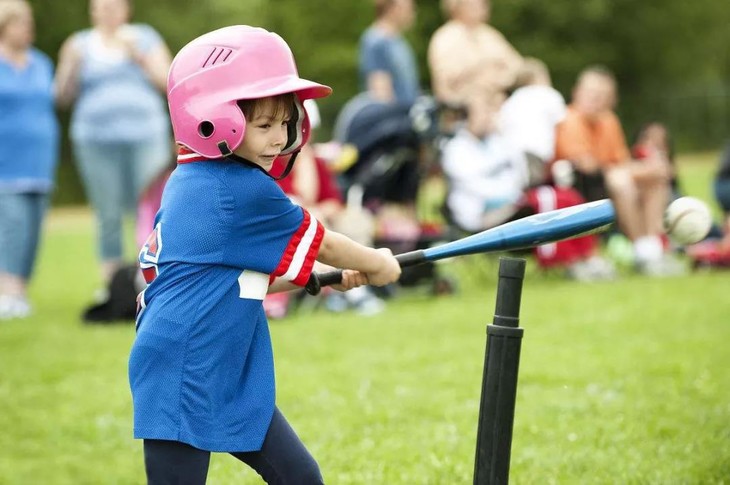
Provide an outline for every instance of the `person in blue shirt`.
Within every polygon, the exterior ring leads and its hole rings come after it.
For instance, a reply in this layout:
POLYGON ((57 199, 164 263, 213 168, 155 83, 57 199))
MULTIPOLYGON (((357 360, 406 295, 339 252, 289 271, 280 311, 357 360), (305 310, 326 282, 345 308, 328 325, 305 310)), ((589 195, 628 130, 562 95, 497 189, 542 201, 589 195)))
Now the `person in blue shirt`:
POLYGON ((124 255, 122 223, 125 213, 134 212, 138 198, 144 189, 167 165, 173 155, 167 111, 163 96, 171 55, 161 36, 150 25, 129 23, 130 13, 129 0, 90 0, 92 27, 72 34, 61 47, 56 79, 58 103, 62 106, 73 106, 70 127, 70 135, 77 167, 89 201, 95 212, 98 223, 98 245, 102 282, 107 283, 122 264, 124 255))
POLYGON ((376 18, 372 25, 367 28, 360 38, 359 57, 360 86, 373 100, 385 103, 395 103, 411 106, 420 94, 419 73, 412 48, 403 36, 403 32, 411 27, 415 18, 415 6, 413 0, 375 0, 376 18))
POLYGON ((177 166, 167 182, 153 229, 138 258, 148 286, 138 297, 137 334, 129 358, 129 376, 134 408, 134 436, 143 440, 148 484, 205 484, 211 452, 228 452, 257 471, 267 483, 296 484, 324 483, 318 466, 276 405, 273 357, 270 335, 262 302, 265 294, 305 286, 317 261, 333 267, 346 268, 339 290, 369 284, 381 286, 398 280, 401 267, 388 249, 370 249, 326 228, 306 210, 290 201, 269 173, 277 157, 285 157, 288 172, 309 135, 310 122, 302 101, 329 95, 330 87, 299 78, 291 50, 282 38, 261 28, 234 25, 205 34, 186 45, 173 60, 168 79, 168 99, 175 141, 181 146, 177 166))
POLYGON ((27 290, 34 266, 44 217, 54 183, 58 152, 58 126, 55 114, 52 85, 53 77, 53 66, 49 58, 32 46, 34 38, 34 23, 30 5, 24 0, 4 0, 0 5, 0 320, 25 317, 31 313, 27 290))

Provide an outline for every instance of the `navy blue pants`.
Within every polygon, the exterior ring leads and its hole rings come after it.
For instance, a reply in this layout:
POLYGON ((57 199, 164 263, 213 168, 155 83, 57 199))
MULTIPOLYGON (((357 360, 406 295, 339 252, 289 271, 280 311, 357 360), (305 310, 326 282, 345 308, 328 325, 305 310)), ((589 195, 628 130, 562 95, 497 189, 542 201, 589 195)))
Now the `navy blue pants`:
MULTIPOLYGON (((279 410, 276 408, 261 450, 253 452, 234 452, 230 454, 253 468, 268 484, 287 485, 315 485, 324 483, 318 465, 279 410)), ((148 485, 200 485, 206 482, 211 452, 198 449, 181 442, 160 440, 144 440, 144 454, 148 485)))

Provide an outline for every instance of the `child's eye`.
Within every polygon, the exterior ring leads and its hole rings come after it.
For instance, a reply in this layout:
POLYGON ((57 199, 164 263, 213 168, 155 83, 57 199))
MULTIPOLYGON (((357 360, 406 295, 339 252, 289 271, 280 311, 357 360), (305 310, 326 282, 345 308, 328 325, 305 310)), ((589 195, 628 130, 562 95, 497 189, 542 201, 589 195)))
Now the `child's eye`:
POLYGON ((265 124, 260 124, 259 127, 263 129, 267 129, 271 127, 272 126, 268 123, 263 123, 265 124))

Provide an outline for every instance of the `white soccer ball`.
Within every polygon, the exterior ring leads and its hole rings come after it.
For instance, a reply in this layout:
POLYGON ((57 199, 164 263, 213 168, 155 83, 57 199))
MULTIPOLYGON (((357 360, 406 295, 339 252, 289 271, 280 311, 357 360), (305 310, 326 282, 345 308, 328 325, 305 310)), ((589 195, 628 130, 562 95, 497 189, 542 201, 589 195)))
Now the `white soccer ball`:
POLYGON ((699 199, 692 197, 681 197, 670 203, 665 212, 664 217, 664 224, 666 232, 673 241, 681 245, 694 244, 704 239, 710 231, 712 224, 712 217, 709 209, 707 205, 699 199))

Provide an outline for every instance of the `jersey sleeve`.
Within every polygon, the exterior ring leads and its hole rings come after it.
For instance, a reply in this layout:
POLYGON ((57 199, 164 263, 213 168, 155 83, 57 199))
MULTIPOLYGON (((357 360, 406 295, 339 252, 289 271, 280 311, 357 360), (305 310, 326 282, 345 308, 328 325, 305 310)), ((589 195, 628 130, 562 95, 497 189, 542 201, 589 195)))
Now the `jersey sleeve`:
POLYGON ((388 61, 388 55, 386 41, 382 39, 368 39, 363 46, 361 61, 361 67, 363 72, 366 77, 375 72, 382 71, 390 72, 390 67, 388 61))
POLYGON ((303 214, 302 221, 289 240, 276 268, 271 274, 272 278, 278 277, 300 286, 306 285, 310 275, 324 236, 324 226, 305 209, 300 208, 303 214))
POLYGON ((308 280, 324 236, 324 226, 306 210, 293 203, 271 179, 261 180, 262 174, 255 183, 243 188, 234 199, 234 204, 228 221, 231 232, 224 256, 224 264, 240 267, 282 278, 303 287, 308 280))

